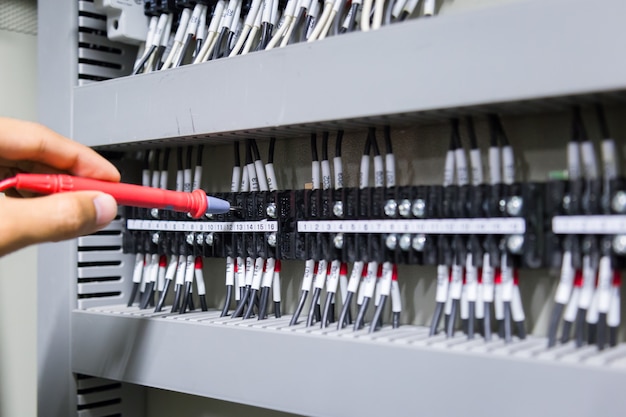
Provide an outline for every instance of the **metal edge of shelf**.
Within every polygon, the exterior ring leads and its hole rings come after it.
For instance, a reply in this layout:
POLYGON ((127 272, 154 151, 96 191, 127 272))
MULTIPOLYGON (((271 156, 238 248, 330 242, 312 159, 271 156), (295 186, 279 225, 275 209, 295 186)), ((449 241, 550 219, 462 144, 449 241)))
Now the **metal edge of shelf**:
POLYGON ((417 405, 431 416, 457 415, 506 416, 585 416, 590 415, 621 416, 626 404, 621 388, 626 378, 624 372, 611 368, 567 364, 537 359, 508 358, 496 355, 464 353, 425 347, 417 349, 338 337, 193 321, 74 310, 72 314, 72 367, 75 372, 136 384, 312 416, 414 416, 417 405))
POLYGON ((626 12, 626 3, 621 0, 590 2, 583 0, 527 0, 473 11, 417 20, 382 28, 374 32, 349 34, 303 44, 159 72, 95 83, 74 88, 74 138, 88 145, 99 146, 181 137, 219 137, 235 132, 242 133, 348 120, 365 120, 369 118, 531 100, 623 91, 626 87, 626 62, 618 52, 626 47, 626 37, 621 18, 626 12))

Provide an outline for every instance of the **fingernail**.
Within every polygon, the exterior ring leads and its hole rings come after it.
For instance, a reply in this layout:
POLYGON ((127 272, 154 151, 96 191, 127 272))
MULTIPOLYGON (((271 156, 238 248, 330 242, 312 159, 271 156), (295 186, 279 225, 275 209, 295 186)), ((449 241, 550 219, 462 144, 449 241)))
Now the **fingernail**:
POLYGON ((117 214, 117 204, 114 198, 107 194, 101 194, 93 200, 93 202, 96 212, 96 223, 99 227, 107 224, 113 220, 117 214))

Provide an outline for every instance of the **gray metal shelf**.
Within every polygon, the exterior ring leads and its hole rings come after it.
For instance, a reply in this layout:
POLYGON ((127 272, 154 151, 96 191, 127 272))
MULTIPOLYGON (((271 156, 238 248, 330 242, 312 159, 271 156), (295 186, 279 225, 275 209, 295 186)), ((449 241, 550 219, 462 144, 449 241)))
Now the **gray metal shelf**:
POLYGON ((74 122, 73 137, 91 147, 172 138, 202 136, 221 137, 236 133, 277 131, 284 134, 306 125, 328 125, 340 120, 345 127, 347 121, 359 122, 369 118, 414 116, 443 110, 591 94, 608 93, 626 90, 626 61, 620 53, 626 46, 626 32, 623 25, 626 3, 622 0, 591 2, 584 0, 527 0, 472 11, 416 20, 383 28, 374 32, 349 34, 309 44, 303 44, 154 73, 117 79, 74 88, 74 122))
POLYGON ((471 415, 492 416, 521 416, 588 415, 621 416, 626 406, 626 397, 620 394, 626 375, 626 344, 599 354, 593 347, 578 349, 568 344, 552 350, 545 349, 545 339, 538 338, 507 344, 496 341, 486 344, 481 340, 468 341, 461 336, 448 340, 444 337, 426 338, 426 329, 409 326, 381 331, 372 335, 363 332, 311 329, 302 326, 288 327, 288 317, 263 321, 220 319, 217 312, 178 314, 155 314, 121 306, 112 306, 72 312, 72 367, 74 371, 116 380, 308 415, 321 416, 414 416, 418 411, 431 416, 471 415))

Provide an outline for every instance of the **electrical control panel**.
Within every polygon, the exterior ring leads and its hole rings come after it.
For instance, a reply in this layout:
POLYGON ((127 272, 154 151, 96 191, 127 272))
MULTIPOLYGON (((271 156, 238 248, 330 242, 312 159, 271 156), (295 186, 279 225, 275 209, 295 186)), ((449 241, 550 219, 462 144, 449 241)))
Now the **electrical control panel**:
MULTIPOLYGON (((625 7, 619 0, 605 0, 601 8, 576 0, 576 13, 562 21, 563 0, 548 3, 530 0, 454 12, 451 2, 242 2, 232 1, 144 1, 142 7, 144 37, 138 51, 115 43, 125 61, 116 70, 76 74, 86 85, 71 88, 70 117, 60 131, 96 149, 119 167, 124 182, 184 192, 200 189, 231 204, 230 212, 199 217, 162 209, 121 207, 118 219, 99 233, 41 251, 42 262, 67 256, 63 271, 78 283, 69 292, 42 282, 40 291, 57 294, 41 313, 66 309, 69 319, 41 339, 69 361, 62 370, 44 367, 43 376, 66 374, 74 378, 58 390, 85 389, 89 375, 102 387, 112 380, 148 404, 160 404, 154 388, 306 415, 416 415, 587 414, 620 415, 626 406, 618 389, 626 378, 626 351, 621 281, 626 253, 626 181, 623 176, 626 128, 622 120, 626 73, 613 51, 623 36, 618 20, 625 7), (592 25, 592 43, 578 28, 592 25), (606 62, 602 76, 593 62, 606 62), (534 31, 517 30, 519 21, 534 31), (545 39, 560 46, 558 55, 545 39), (555 34, 554 21, 563 23, 555 34)), ((109 414, 127 415, 115 403, 109 414)), ((121 405, 138 403, 122 394, 121 405)), ((139 415, 166 413, 156 407, 139 415)), ((51 97, 45 114, 54 115, 51 97)))

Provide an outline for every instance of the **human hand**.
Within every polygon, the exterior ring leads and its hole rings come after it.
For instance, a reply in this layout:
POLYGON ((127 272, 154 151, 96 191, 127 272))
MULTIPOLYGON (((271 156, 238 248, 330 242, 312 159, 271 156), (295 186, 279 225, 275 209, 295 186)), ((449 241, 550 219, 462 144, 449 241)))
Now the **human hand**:
MULTIPOLYGON (((0 256, 32 244, 46 242, 63 240, 95 232, 108 224, 117 215, 117 204, 111 196, 100 192, 87 191, 64 193, 27 199, 12 198, 26 196, 14 190, 6 190, 7 197, 0 199, 0 256)), ((120 181, 120 175, 115 167, 91 149, 68 139, 39 124, 0 117, 0 180, 11 177, 20 172, 45 173, 68 173, 73 175, 115 182, 120 181)))

